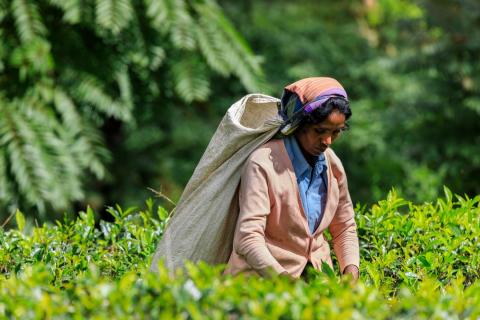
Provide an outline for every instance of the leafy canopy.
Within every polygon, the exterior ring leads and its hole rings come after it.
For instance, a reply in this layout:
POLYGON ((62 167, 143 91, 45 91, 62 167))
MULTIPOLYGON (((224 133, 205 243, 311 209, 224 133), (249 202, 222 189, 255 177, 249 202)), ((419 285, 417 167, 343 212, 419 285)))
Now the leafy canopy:
POLYGON ((223 77, 236 76, 247 90, 257 90, 261 85, 261 70, 257 58, 214 1, 208 0, 146 0, 142 1, 124 0, 0 0, 0 172, 0 208, 34 207, 42 213, 51 207, 58 209, 66 208, 72 201, 85 199, 85 179, 104 180, 110 177, 106 165, 112 158, 101 131, 107 120, 115 119, 121 123, 135 125, 135 111, 141 103, 160 109, 165 107, 165 101, 176 98, 182 103, 206 100, 211 93, 211 77, 216 74, 223 77))

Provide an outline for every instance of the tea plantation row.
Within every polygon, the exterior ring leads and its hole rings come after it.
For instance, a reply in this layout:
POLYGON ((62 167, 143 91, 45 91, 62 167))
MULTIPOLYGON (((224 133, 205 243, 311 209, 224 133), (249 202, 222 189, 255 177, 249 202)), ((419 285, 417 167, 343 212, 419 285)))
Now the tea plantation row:
POLYGON ((168 213, 149 199, 144 210, 130 209, 124 211, 119 207, 108 209, 115 221, 95 221, 95 214, 89 209, 79 215, 75 221, 67 220, 54 224, 26 229, 23 215, 18 212, 16 218, 17 227, 9 230, 0 229, 0 318, 37 319, 106 319, 143 319, 147 318, 200 319, 317 319, 363 319, 367 318, 384 319, 480 319, 480 198, 455 197, 446 189, 445 197, 429 204, 415 205, 390 193, 386 199, 369 208, 357 208, 357 221, 361 247, 361 280, 354 284, 329 272, 314 274, 308 283, 302 280, 294 281, 281 277, 267 280, 255 277, 239 277, 222 276, 222 266, 188 265, 187 270, 170 277, 164 267, 160 264, 158 274, 149 273, 146 268, 166 225, 168 213))

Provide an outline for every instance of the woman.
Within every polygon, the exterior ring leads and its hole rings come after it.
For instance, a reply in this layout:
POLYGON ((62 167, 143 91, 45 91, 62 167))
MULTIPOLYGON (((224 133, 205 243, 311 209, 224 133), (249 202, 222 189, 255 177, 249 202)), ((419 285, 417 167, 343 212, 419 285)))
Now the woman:
POLYGON ((281 102, 281 113, 285 120, 281 133, 281 138, 271 140, 252 153, 246 163, 242 174, 239 195, 240 210, 234 235, 233 248, 225 273, 234 274, 241 272, 259 274, 266 277, 273 273, 287 275, 296 278, 300 277, 308 264, 319 271, 324 261, 332 267, 329 245, 323 234, 328 227, 333 239, 333 247, 339 263, 342 274, 352 274, 354 280, 358 279, 359 261, 359 249, 353 208, 348 189, 346 175, 340 160, 329 147, 347 126, 347 122, 351 113, 346 92, 336 80, 331 78, 308 78, 296 82, 286 87, 281 102))

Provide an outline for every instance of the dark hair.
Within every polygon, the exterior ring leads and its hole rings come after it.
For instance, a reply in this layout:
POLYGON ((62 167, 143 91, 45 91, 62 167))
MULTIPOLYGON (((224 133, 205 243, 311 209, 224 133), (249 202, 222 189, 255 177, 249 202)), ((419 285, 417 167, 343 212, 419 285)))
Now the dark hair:
POLYGON ((331 111, 337 110, 345 115, 345 119, 347 120, 351 117, 352 113, 349 104, 348 100, 342 97, 331 97, 320 107, 316 109, 312 112, 308 114, 304 114, 300 122, 299 129, 308 124, 317 124, 322 122, 333 112, 331 111))

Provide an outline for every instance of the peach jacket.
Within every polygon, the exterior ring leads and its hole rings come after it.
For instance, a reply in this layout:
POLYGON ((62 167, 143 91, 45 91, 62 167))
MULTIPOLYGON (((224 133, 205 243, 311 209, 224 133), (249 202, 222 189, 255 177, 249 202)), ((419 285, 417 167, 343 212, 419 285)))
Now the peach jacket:
POLYGON ((323 260, 333 268, 330 253, 330 247, 323 233, 328 226, 333 239, 333 246, 342 272, 350 263, 359 267, 359 246, 353 207, 348 189, 346 175, 340 160, 330 148, 325 151, 328 169, 328 186, 326 207, 320 224, 314 234, 310 233, 306 216, 303 209, 294 170, 282 139, 275 139, 268 142, 253 152, 248 159, 242 173, 239 194, 240 209, 235 231, 232 251, 225 272, 227 274, 236 274, 240 272, 267 276, 271 273, 287 273, 294 277, 300 276, 308 261, 319 271, 323 260))

